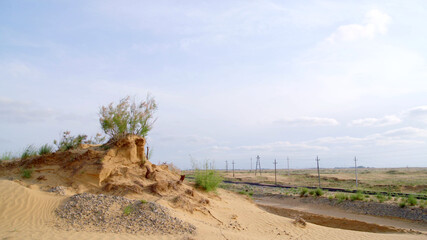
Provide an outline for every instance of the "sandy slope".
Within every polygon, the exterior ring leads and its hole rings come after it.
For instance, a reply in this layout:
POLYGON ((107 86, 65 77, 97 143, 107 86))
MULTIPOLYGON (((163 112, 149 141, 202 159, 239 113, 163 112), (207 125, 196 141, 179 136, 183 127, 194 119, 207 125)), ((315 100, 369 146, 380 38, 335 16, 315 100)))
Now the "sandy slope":
POLYGON ((206 207, 211 214, 196 211, 192 213, 179 209, 173 209, 167 201, 161 199, 157 202, 170 208, 173 215, 193 224, 197 227, 197 234, 192 236, 187 235, 171 236, 143 236, 139 235, 65 231, 59 230, 52 226, 55 220, 54 209, 66 198, 50 193, 43 192, 37 189, 31 189, 9 180, 0 180, 0 239, 7 239, 349 239, 426 239, 425 235, 403 234, 377 234, 335 229, 309 224, 304 228, 299 227, 292 224, 292 219, 285 218, 268 213, 260 209, 252 202, 239 195, 222 190, 218 190, 218 196, 212 196, 210 205, 206 207))

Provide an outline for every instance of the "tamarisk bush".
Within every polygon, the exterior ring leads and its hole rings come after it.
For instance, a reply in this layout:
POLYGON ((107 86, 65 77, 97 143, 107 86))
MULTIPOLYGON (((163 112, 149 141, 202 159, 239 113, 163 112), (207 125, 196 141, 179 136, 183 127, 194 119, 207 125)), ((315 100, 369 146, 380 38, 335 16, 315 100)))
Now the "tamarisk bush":
POLYGON ((107 106, 102 106, 99 113, 100 117, 99 121, 103 130, 111 139, 116 140, 126 136, 126 135, 131 134, 138 135, 143 137, 147 136, 147 133, 151 130, 154 123, 153 114, 157 109, 157 105, 153 97, 147 94, 146 100, 138 103, 133 99, 128 96, 120 100, 119 104, 115 105, 111 103, 107 106))

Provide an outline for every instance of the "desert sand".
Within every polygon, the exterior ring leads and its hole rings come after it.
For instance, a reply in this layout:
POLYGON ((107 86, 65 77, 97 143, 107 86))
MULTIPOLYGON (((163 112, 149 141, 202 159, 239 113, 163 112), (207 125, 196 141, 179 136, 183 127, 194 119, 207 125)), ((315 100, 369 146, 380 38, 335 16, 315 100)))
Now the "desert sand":
POLYGON ((101 150, 95 147, 84 148, 63 153, 54 153, 48 156, 35 158, 20 162, 2 166, 0 173, 0 239, 7 239, 350 239, 426 239, 426 235, 409 233, 372 233, 325 227, 309 223, 305 226, 294 224, 294 219, 279 216, 263 210, 247 197, 221 189, 214 193, 208 193, 196 188, 190 183, 180 181, 180 175, 168 169, 167 165, 155 165, 144 159, 143 144, 139 146, 140 139, 131 138, 126 141, 107 150, 101 150), (66 231, 56 226, 58 218, 54 210, 64 204, 71 195, 86 192, 96 194, 117 195, 132 199, 142 199, 162 205, 173 216, 196 227, 196 232, 192 234, 188 233, 168 235, 158 233, 149 235, 139 234, 86 231, 75 229, 66 231), (20 178, 20 170, 24 167, 33 167, 34 173, 30 179, 20 178), (64 186, 66 195, 46 191, 56 186, 64 186))
MULTIPOLYGON (((260 209, 249 200, 241 196, 222 190, 218 190, 218 197, 212 200, 208 208, 217 220, 210 216, 197 212, 191 213, 178 209, 170 208, 179 218, 195 225, 197 229, 196 235, 181 235, 177 236, 163 235, 142 235, 103 233, 92 232, 62 231, 53 227, 55 216, 54 211, 66 197, 40 191, 33 186, 26 187, 16 182, 7 180, 0 180, 0 187, 0 238, 5 239, 187 239, 291 239, 345 239, 349 238, 356 239, 425 239, 426 235, 406 234, 402 233, 392 234, 386 234, 368 233, 323 227, 308 223, 305 228, 294 225, 293 220, 268 213, 260 209)), ((168 204, 161 201, 165 206, 171 208, 168 204)))

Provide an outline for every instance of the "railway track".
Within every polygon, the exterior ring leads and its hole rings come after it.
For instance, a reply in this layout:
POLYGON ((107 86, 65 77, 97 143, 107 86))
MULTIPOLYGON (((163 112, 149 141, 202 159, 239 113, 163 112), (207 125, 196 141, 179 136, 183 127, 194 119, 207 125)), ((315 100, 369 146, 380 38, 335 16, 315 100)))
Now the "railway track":
MULTIPOLYGON (((356 193, 358 192, 358 191, 364 194, 371 195, 376 195, 380 194, 385 195, 389 195, 393 197, 408 197, 411 195, 418 199, 427 200, 427 195, 419 194, 411 194, 395 192, 374 191, 368 190, 352 190, 340 188, 323 187, 320 189, 326 190, 332 192, 356 193)), ((249 182, 239 181, 223 180, 224 183, 235 184, 248 185, 264 187, 277 188, 293 189, 298 188, 316 189, 319 187, 307 186, 297 186, 291 185, 273 184, 261 183, 249 182)), ((194 177, 190 176, 185 177, 188 179, 194 179, 194 177)))
MULTIPOLYGON (((333 192, 357 193, 359 191, 364 194, 371 195, 383 194, 384 195, 389 195, 393 197, 408 197, 409 195, 413 195, 415 198, 420 199, 427 200, 427 196, 426 195, 416 194, 411 194, 394 192, 371 191, 369 190, 352 190, 339 188, 323 187, 321 189, 333 192)), ((225 183, 234 184, 240 184, 256 186, 264 187, 277 188, 286 188, 284 189, 300 188, 317 189, 317 187, 307 186, 298 186, 275 184, 258 183, 237 181, 224 180, 223 182, 225 183)))

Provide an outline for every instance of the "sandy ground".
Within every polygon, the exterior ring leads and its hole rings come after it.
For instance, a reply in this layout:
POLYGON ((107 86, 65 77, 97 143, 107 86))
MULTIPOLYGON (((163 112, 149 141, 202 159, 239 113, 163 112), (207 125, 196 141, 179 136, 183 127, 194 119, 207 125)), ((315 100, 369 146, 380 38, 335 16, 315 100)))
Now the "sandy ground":
POLYGON ((175 236, 161 235, 155 235, 145 236, 141 235, 64 231, 58 230, 53 226, 55 221, 54 209, 65 200, 66 196, 61 196, 51 193, 40 191, 36 185, 25 186, 21 183, 2 179, 0 183, 0 239, 7 239, 349 239, 426 239, 425 235, 401 233, 384 234, 361 232, 324 227, 308 223, 305 228, 294 225, 292 219, 278 216, 264 211, 257 207, 255 203, 239 195, 220 189, 217 196, 211 197, 211 203, 207 208, 211 214, 199 212, 190 213, 181 209, 172 209, 168 202, 161 199, 157 202, 171 209, 173 215, 196 226, 198 232, 194 235, 179 235, 175 236))

